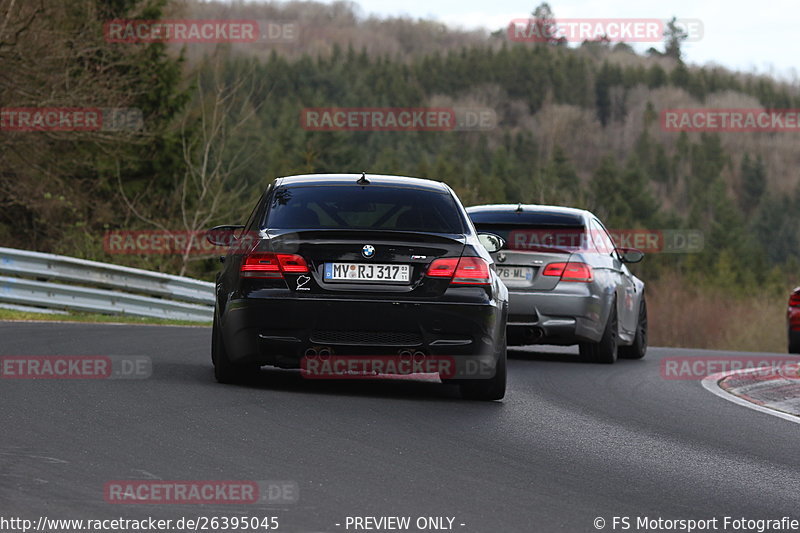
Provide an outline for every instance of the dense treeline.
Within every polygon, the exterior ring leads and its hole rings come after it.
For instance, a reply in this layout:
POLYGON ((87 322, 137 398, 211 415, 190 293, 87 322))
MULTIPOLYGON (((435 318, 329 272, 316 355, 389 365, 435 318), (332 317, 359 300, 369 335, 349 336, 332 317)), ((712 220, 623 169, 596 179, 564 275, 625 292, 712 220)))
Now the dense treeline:
POLYGON ((179 156, 180 138, 173 126, 190 98, 182 87, 182 58, 168 56, 164 43, 141 46, 114 46, 104 41, 103 21, 131 16, 157 20, 162 14, 162 2, 76 0, 72 2, 26 2, 0 1, 0 107, 5 111, 17 108, 54 109, 138 109, 144 118, 145 129, 113 131, 109 128, 89 131, 15 131, 4 126, 0 131, 0 245, 97 257, 96 243, 105 228, 129 221, 131 215, 118 191, 125 186, 134 194, 153 186, 168 190, 174 176, 183 169, 179 156))
MULTIPOLYGON (((694 228, 705 232, 703 253, 651 256, 641 268, 652 276, 667 268, 732 290, 768 282, 782 286, 799 267, 800 239, 797 221, 800 210, 797 139, 790 133, 679 134, 662 131, 658 113, 665 108, 690 106, 800 108, 798 88, 757 76, 746 76, 719 68, 698 68, 670 58, 637 56, 628 46, 588 42, 579 47, 499 42, 496 34, 444 52, 377 54, 364 47, 334 44, 323 54, 273 51, 268 55, 241 53, 241 46, 210 46, 201 58, 195 50, 181 86, 169 74, 181 66, 181 59, 167 59, 159 45, 101 45, 110 54, 120 54, 120 46, 138 50, 124 70, 139 73, 117 87, 130 104, 145 108, 145 132, 114 141, 90 138, 54 140, 47 148, 56 156, 76 150, 82 160, 45 179, 40 167, 26 166, 4 140, 4 163, 12 162, 13 180, 28 184, 29 194, 55 194, 55 189, 34 184, 46 183, 72 191, 73 210, 54 211, 38 202, 26 202, 7 185, 0 189, 0 236, 5 243, 111 260, 103 252, 100 238, 106 229, 197 229, 202 225, 239 221, 247 214, 256 195, 272 177, 297 173, 351 171, 404 174, 442 180, 454 187, 466 205, 487 202, 528 202, 562 204, 590 208, 614 228, 694 228), (301 127, 301 110, 308 107, 441 107, 491 107, 497 115, 497 127, 487 131, 412 132, 313 132, 301 127), (145 67, 165 72, 149 77, 152 93, 135 93, 145 67), (88 187, 92 195, 84 198, 76 184, 88 187)), ((153 257, 127 258, 128 262, 175 271, 188 261, 190 274, 206 275, 215 268, 213 261, 153 257)), ((38 105, 16 93, 5 91, 2 105, 38 105)), ((138 4, 122 2, 121 12, 135 13, 138 4)), ((30 134, 14 134, 15 142, 29 142, 30 134)))

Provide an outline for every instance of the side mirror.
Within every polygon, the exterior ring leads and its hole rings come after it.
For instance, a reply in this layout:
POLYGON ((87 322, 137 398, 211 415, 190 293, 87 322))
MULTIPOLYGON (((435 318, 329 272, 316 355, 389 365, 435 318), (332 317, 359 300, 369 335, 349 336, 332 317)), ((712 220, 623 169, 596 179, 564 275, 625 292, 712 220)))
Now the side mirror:
POLYGON ((617 248, 617 251, 620 256, 620 260, 624 263, 637 263, 641 261, 644 257, 644 252, 634 248, 617 248))
POLYGON ((489 253, 493 253, 499 251, 505 245, 505 241, 497 235, 489 233, 479 233, 478 238, 480 242, 489 253))
POLYGON ((224 246, 229 247, 238 240, 238 237, 235 235, 236 231, 243 229, 244 225, 219 225, 207 231, 205 236, 206 236, 207 241, 216 246, 224 246))

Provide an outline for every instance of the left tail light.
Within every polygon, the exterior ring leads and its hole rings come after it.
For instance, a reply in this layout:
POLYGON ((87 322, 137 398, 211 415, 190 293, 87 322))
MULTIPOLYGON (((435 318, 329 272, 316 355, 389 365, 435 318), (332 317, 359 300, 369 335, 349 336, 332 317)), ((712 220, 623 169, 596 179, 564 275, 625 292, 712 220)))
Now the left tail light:
POLYGON ((428 268, 427 275, 431 277, 447 278, 451 278, 451 284, 476 285, 483 285, 490 284, 491 280, 488 262, 479 257, 468 257, 454 258, 440 258, 433 261, 428 268))
POLYGON ((242 277, 255 278, 282 278, 284 273, 300 274, 309 272, 308 265, 302 256, 295 254, 285 254, 266 252, 258 252, 249 254, 243 258, 240 270, 242 277))

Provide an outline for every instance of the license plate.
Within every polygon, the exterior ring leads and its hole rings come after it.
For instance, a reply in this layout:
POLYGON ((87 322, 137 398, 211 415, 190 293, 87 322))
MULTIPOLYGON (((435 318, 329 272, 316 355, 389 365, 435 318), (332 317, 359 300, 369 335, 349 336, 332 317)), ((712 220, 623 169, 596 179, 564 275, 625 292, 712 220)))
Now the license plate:
POLYGON ((388 282, 395 282, 408 283, 410 279, 410 265, 388 264, 369 264, 347 263, 325 263, 324 278, 327 281, 379 282, 383 281, 388 282))
POLYGON ((503 281, 531 281, 533 277, 533 267, 501 266, 496 267, 498 275, 503 281))

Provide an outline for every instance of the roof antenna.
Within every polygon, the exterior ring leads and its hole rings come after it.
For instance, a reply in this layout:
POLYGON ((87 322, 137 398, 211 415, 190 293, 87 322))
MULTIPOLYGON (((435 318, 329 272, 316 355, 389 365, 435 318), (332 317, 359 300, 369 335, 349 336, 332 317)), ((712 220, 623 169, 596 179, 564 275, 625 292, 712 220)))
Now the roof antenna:
POLYGON ((515 211, 516 212, 523 212, 523 208, 521 203, 518 203, 518 205, 515 211))
POLYGON ((366 178, 365 171, 363 171, 361 176, 357 182, 358 184, 365 185, 370 184, 370 181, 366 178))

